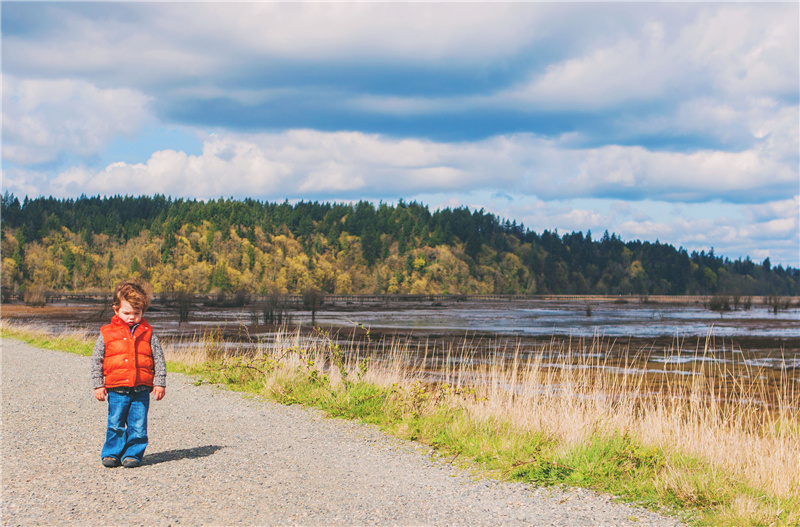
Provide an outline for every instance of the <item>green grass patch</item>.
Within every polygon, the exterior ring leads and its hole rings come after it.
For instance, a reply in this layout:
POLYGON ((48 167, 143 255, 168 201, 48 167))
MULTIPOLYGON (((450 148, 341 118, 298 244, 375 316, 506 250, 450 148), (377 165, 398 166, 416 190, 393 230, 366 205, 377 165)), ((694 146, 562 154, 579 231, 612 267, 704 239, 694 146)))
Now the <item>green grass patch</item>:
POLYGON ((22 329, 11 326, 4 325, 0 327, 0 337, 5 338, 13 338, 30 344, 37 347, 52 350, 68 352, 84 356, 91 356, 93 351, 94 341, 88 341, 86 337, 68 334, 58 335, 52 335, 43 331, 38 331, 26 329, 22 329))
POLYGON ((203 368, 196 366, 190 366, 180 362, 176 361, 166 361, 167 371, 177 373, 188 375, 194 375, 202 373, 203 368))

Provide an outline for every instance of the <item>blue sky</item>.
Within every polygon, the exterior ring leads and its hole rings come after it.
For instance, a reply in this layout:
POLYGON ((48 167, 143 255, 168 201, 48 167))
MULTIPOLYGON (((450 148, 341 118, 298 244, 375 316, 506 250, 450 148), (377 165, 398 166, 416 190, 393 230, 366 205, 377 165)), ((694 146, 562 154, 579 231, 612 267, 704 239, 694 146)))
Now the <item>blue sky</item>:
POLYGON ((714 250, 719 254, 800 267, 800 9, 797 3, 191 3, 2 2, 2 187, 20 197, 159 193, 190 198, 251 197, 263 200, 421 201, 434 208, 463 205, 488 211, 536 230, 616 232, 624 239, 658 240, 691 250, 714 250))

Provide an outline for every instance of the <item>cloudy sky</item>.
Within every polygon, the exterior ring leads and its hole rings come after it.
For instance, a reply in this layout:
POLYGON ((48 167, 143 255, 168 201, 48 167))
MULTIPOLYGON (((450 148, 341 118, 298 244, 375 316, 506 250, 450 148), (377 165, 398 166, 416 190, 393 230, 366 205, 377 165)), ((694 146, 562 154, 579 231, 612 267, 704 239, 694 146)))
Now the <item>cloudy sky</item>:
POLYGON ((486 210, 535 230, 616 232, 624 239, 658 240, 691 250, 713 250, 724 256, 800 266, 800 36, 798 3, 619 3, 89 3, 3 2, 2 8, 2 187, 20 197, 159 193, 186 198, 251 197, 262 200, 421 201, 432 208, 465 206, 486 210))

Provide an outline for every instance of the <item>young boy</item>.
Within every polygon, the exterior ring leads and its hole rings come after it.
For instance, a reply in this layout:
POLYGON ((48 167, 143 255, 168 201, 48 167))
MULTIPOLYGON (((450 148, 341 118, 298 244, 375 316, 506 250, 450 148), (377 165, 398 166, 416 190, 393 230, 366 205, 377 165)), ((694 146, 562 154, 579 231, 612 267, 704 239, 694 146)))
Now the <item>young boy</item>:
POLYGON ((147 430, 147 417, 151 391, 158 401, 165 397, 166 367, 162 348, 150 325, 142 317, 150 302, 150 296, 144 283, 138 280, 126 280, 117 285, 113 294, 112 306, 115 314, 108 325, 103 326, 94 348, 91 364, 91 375, 96 399, 103 401, 108 398, 108 421, 106 439, 101 454, 102 464, 107 467, 123 466, 129 469, 140 466, 148 441, 147 430))

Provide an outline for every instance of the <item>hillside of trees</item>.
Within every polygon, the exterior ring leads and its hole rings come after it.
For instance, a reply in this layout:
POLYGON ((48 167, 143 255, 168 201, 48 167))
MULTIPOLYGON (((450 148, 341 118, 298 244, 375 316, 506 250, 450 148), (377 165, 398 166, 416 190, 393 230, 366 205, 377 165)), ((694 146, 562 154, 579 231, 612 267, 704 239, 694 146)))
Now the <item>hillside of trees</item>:
POLYGON ((2 199, 0 222, 2 241, 2 285, 5 291, 19 292, 34 287, 60 291, 107 290, 117 281, 135 274, 149 280, 156 292, 183 291, 194 293, 247 291, 257 293, 298 293, 311 288, 329 293, 572 294, 685 294, 800 295, 800 270, 740 259, 733 261, 710 252, 691 253, 657 241, 625 241, 607 232, 595 240, 591 233, 535 232, 491 214, 462 207, 431 212, 424 204, 400 202, 395 205, 362 201, 354 204, 309 202, 281 203, 226 199, 202 201, 169 198, 164 196, 52 198, 20 199, 6 192, 2 199))

